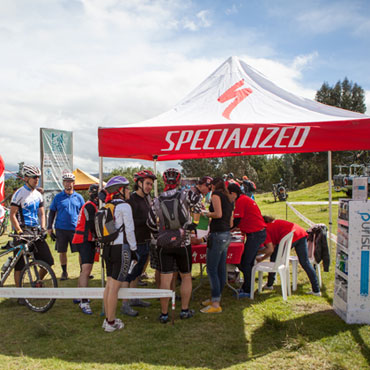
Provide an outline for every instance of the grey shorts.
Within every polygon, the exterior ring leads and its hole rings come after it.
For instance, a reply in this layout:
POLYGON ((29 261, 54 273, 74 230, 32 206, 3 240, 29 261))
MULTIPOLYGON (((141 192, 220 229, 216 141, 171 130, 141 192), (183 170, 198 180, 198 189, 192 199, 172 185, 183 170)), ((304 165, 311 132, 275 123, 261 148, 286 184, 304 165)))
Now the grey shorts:
POLYGON ((59 254, 60 253, 66 253, 68 249, 68 245, 69 243, 72 253, 79 251, 78 250, 76 246, 77 245, 72 244, 73 237, 75 232, 74 230, 70 230, 56 229, 56 237, 55 250, 57 250, 59 254))

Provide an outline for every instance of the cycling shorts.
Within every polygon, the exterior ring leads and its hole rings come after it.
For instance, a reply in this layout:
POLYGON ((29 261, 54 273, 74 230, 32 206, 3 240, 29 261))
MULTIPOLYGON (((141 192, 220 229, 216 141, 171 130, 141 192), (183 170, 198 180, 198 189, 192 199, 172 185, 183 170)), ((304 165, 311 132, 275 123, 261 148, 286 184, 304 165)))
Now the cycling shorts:
MULTIPOLYGON (((35 260, 45 261, 48 265, 53 266, 54 264, 54 260, 49 248, 48 244, 43 240, 37 240, 39 241, 35 242, 33 248, 31 245, 30 249, 33 251, 35 260)), ((18 263, 14 266, 16 271, 21 271, 25 265, 23 257, 17 262, 18 263)), ((34 234, 34 232, 26 230, 25 229, 24 232, 26 234, 34 234)), ((18 251, 16 250, 14 253, 14 257, 18 251)))
POLYGON ((68 245, 69 243, 72 253, 73 253, 78 251, 76 245, 72 243, 73 238, 75 231, 71 230, 56 229, 56 237, 55 250, 59 253, 66 253, 68 249, 68 245))
POLYGON ((103 257, 106 265, 107 277, 110 277, 117 281, 124 282, 127 277, 130 265, 131 259, 131 252, 128 244, 115 244, 113 245, 109 245, 104 247, 103 253, 103 257))
POLYGON ((191 273, 192 265, 192 257, 191 244, 183 247, 165 248, 157 247, 158 252, 160 271, 162 273, 171 273, 175 272, 174 269, 174 262, 178 266, 178 270, 182 273, 186 274, 187 273, 191 273))
POLYGON ((74 245, 79 253, 81 258, 81 265, 86 264, 92 264, 94 263, 95 251, 95 242, 87 241, 86 242, 79 244, 74 244, 74 245))

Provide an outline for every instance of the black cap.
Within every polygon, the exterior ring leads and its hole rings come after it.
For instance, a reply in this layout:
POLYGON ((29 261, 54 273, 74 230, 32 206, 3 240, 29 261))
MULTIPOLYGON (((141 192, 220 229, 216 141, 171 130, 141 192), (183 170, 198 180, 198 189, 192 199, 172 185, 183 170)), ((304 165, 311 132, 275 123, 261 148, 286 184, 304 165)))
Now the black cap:
POLYGON ((231 194, 232 192, 237 194, 238 196, 242 193, 241 189, 239 185, 235 183, 232 183, 228 185, 228 190, 231 194))

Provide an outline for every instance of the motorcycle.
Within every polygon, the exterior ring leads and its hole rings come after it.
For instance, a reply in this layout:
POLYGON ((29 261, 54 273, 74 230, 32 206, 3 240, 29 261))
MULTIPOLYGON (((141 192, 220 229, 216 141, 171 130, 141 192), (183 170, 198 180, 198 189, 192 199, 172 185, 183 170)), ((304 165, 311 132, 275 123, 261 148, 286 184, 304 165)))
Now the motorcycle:
POLYGON ((285 183, 284 184, 283 179, 280 179, 280 182, 271 186, 273 187, 272 191, 274 198, 275 203, 279 198, 279 201, 285 201, 288 197, 288 196, 285 183))

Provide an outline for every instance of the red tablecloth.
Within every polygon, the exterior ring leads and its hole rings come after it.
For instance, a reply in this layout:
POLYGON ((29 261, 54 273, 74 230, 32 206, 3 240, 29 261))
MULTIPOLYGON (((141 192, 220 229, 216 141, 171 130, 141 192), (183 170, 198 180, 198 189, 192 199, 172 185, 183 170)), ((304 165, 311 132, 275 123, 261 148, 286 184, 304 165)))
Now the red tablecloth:
MULTIPOLYGON (((244 250, 244 243, 240 242, 231 242, 228 248, 227 259, 227 264, 239 264, 244 250)), ((192 262, 197 263, 206 264, 206 244, 201 244, 197 245, 192 245, 192 262)))

